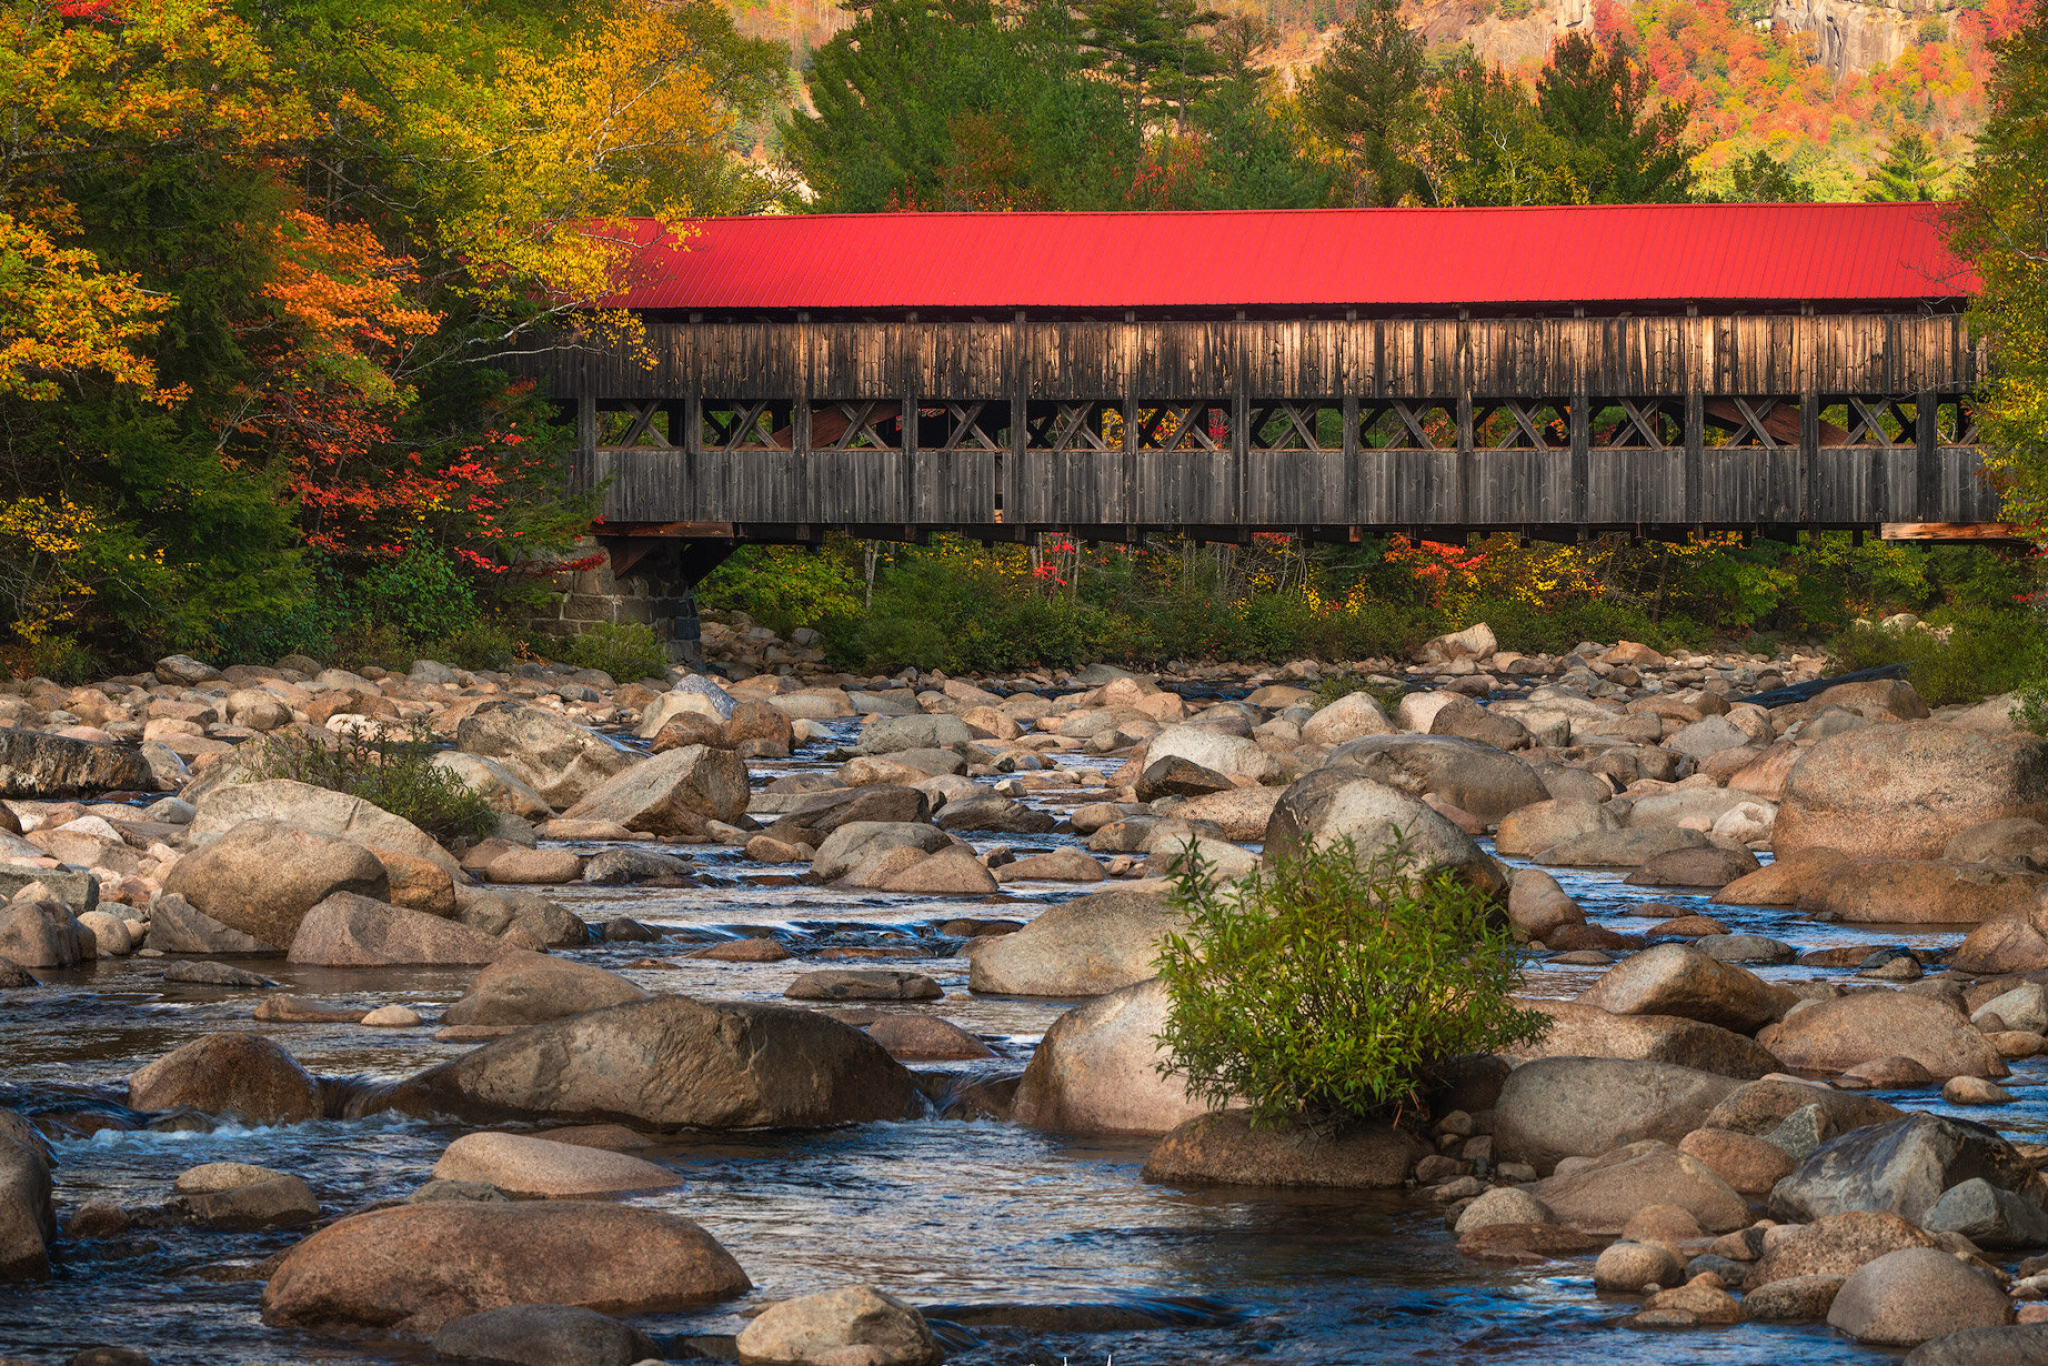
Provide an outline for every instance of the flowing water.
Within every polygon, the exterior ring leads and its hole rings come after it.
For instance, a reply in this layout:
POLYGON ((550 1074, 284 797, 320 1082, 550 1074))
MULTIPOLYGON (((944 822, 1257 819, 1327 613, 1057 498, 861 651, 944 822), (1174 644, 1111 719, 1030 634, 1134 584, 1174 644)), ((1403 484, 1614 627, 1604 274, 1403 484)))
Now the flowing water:
MULTIPOLYGON (((875 1283, 931 1310, 956 1363, 1150 1364, 1464 1362, 1729 1363, 1884 1361, 1815 1324, 1646 1333, 1620 1327, 1636 1301, 1592 1292, 1589 1261, 1501 1271, 1458 1258, 1435 1205, 1400 1195, 1177 1190, 1140 1181, 1147 1141, 1061 1138, 994 1122, 931 1119, 824 1131, 679 1136, 641 1154, 676 1168, 687 1185, 635 1201, 698 1220, 734 1254, 758 1287, 748 1299, 699 1313, 636 1319, 679 1360, 718 1345, 683 1340, 734 1334, 750 1306, 851 1282, 875 1283)), ((247 1161, 297 1172, 335 1215, 415 1190, 458 1129, 390 1116, 266 1128, 142 1127, 120 1102, 133 1069, 209 1031, 247 1027, 260 993, 163 982, 161 960, 130 958, 47 975, 44 988, 6 994, 0 1103, 40 1115, 54 1134, 60 1207, 106 1197, 132 1210, 161 1205, 180 1171, 209 1160, 247 1161)), ((578 954, 656 990, 729 999, 776 1000, 801 970, 872 961, 934 976, 948 995, 935 1009, 992 1042, 1000 1061, 940 1067, 969 1076, 1016 1072, 1066 1003, 970 996, 960 944, 935 928, 957 917, 1024 919, 1079 889, 1041 885, 971 901, 789 885, 727 851, 695 850, 707 886, 684 889, 569 887, 558 898, 589 920, 623 914, 677 934, 660 944, 611 944, 578 954), (771 932, 799 955, 778 964, 732 964, 680 956, 706 940, 771 932)), ((158 1363, 425 1362, 432 1352, 414 1340, 312 1336, 262 1326, 254 1268, 301 1233, 229 1233, 167 1225, 105 1243, 65 1243, 52 1281, 0 1288, 0 1355, 52 1363, 95 1343, 146 1349, 158 1363)), ((309 1070, 359 1086, 397 1078, 462 1051, 422 1030, 269 1025, 309 1070)), ((253 964, 294 993, 341 1003, 407 1003, 432 1015, 461 995, 469 971, 317 972, 270 960, 253 964)), ((1782 909, 1711 907, 1732 930, 1779 937, 1804 949, 1852 943, 1948 946, 1960 936, 1815 924, 1782 909)), ((1651 923, 1627 912, 1646 900, 1700 906, 1706 898, 1626 887, 1617 875, 1577 872, 1559 878, 1597 922, 1628 933, 1651 923)), ((2016 1103, 1969 1114, 2037 1142, 2048 1130, 2040 1086, 2048 1065, 2016 1064, 2016 1103)), ((1599 969, 1533 967, 1538 994, 1575 995, 1599 969)), ((1050 848, 1072 837, 980 837, 978 847, 1050 848)), ((820 745, 756 778, 819 766, 820 745)), ((1847 976, 1785 966, 1761 970, 1768 977, 1847 976)), ((1033 797, 1064 805, 1087 798, 1069 788, 1033 797)), ((1924 1091, 1888 1099, 1941 1110, 1924 1091)))

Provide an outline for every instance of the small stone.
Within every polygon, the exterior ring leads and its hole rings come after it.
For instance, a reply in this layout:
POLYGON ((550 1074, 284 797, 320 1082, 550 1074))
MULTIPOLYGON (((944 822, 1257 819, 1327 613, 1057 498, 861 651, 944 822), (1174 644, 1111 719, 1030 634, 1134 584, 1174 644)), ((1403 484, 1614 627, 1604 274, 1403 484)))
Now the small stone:
POLYGON ((921 973, 880 970, 849 969, 828 969, 801 974, 784 992, 786 998, 800 1000, 881 1000, 914 1001, 942 999, 944 992, 936 981, 921 973))
POLYGON ((772 1304, 740 1333, 737 1346, 742 1363, 772 1363, 776 1366, 894 1366, 937 1366, 943 1355, 922 1315, 914 1308, 870 1286, 854 1286, 772 1304), (869 1349, 859 1357, 847 1352, 848 1348, 869 1349))
POLYGON ((1986 1079, 1966 1076, 1957 1076, 1946 1082, 1942 1090, 1943 1099, 1954 1105, 1987 1105, 2008 1103, 2014 1099, 2009 1091, 1986 1079))
POLYGON ((419 1013, 407 1007, 393 1004, 377 1008, 365 1014, 360 1022, 364 1026, 376 1028, 417 1028, 425 1022, 419 1013))
POLYGON ((1645 1206, 1623 1224, 1622 1239, 1636 1242, 1669 1244, 1699 1239, 1705 1236, 1696 1218, 1688 1211, 1678 1206, 1665 1204, 1645 1206))
POLYGON ((164 970, 164 981, 178 982, 236 988, 259 989, 275 988, 279 985, 276 981, 250 971, 211 961, 197 962, 180 961, 169 964, 164 970))
POLYGON ((763 963, 784 961, 791 956, 788 950, 774 938, 760 936, 727 941, 692 951, 684 956, 728 962, 763 963))
POLYGON ((1777 1280, 1746 1293, 1742 1305, 1744 1318, 1754 1321, 1816 1321, 1826 1318, 1836 1296, 1846 1280, 1845 1276, 1817 1274, 1777 1280))
POLYGON ((1683 1264, 1675 1252, 1659 1244, 1628 1241, 1619 1241, 1609 1245, 1599 1256, 1594 1267, 1595 1289, 1625 1293, 1640 1293, 1645 1286, 1676 1286, 1683 1281, 1683 1264))

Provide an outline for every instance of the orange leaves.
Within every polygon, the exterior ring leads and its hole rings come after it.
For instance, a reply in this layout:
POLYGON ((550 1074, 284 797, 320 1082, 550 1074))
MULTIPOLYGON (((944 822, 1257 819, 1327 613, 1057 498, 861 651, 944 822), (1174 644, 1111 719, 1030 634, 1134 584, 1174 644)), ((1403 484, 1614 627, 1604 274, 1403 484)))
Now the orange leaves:
POLYGON ((135 385, 156 401, 173 401, 179 394, 158 389, 156 369, 137 344, 153 334, 171 301, 142 289, 133 275, 103 272, 93 252, 59 248, 41 231, 0 211, 0 393, 43 399, 56 397, 60 380, 88 372, 100 372, 120 383, 135 385))
POLYGON ((330 223, 302 209, 287 212, 273 230, 276 272, 262 292, 292 329, 297 365, 344 385, 366 400, 384 402, 401 397, 389 364, 409 340, 433 333, 443 316, 411 301, 405 291, 418 280, 412 259, 388 253, 364 224, 330 223))

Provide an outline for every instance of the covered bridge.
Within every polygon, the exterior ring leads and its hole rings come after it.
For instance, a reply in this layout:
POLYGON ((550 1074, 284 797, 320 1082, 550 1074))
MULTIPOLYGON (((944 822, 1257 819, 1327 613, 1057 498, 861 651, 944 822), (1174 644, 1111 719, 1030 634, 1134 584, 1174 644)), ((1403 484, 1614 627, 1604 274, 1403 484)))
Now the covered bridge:
POLYGON ((1789 539, 1799 531, 1918 524, 1920 535, 1966 534, 1997 518, 2000 498, 1981 476, 1970 397, 1984 361, 1962 318, 1975 281, 1945 247, 1936 207, 1905 203, 1131 213, 905 214, 701 220, 682 244, 647 230, 618 303, 645 318, 645 348, 566 346, 541 360, 548 391, 577 417, 579 479, 604 483, 601 527, 620 570, 657 551, 690 580, 742 540, 813 542, 830 530, 901 540, 943 530, 994 540, 1057 529, 1087 540, 1135 541, 1151 533, 1230 541, 1273 530, 1340 542, 1394 530, 1445 539, 1488 530, 1567 540, 1610 529, 1667 538, 1725 529, 1789 539))

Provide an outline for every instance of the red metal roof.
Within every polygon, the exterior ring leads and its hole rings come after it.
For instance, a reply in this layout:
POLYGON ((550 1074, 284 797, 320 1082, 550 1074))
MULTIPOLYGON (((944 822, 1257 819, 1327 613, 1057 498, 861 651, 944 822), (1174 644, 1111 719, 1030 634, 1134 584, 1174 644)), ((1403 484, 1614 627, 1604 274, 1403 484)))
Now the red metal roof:
POLYGON ((1379 310, 1544 304, 1858 303, 1960 298, 1976 290, 1976 279, 1944 246, 1936 206, 1918 204, 1739 204, 1495 208, 1076 213, 920 213, 697 219, 685 251, 666 239, 643 247, 618 305, 643 309, 736 310, 1185 310, 1245 307, 1356 307, 1379 310))

